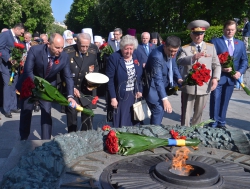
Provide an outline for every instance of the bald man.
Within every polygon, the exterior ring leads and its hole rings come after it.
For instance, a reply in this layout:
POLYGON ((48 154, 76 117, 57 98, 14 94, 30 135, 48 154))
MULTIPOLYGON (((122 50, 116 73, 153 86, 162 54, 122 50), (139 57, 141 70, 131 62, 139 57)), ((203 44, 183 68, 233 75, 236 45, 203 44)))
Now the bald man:
MULTIPOLYGON (((21 87, 23 82, 27 77, 31 77, 32 79, 36 76, 43 78, 56 87, 57 72, 61 72, 64 77, 64 81, 66 82, 67 89, 68 101, 71 102, 73 107, 77 105, 74 99, 73 86, 73 80, 71 74, 69 60, 67 53, 63 52, 64 42, 63 37, 59 34, 56 33, 51 35, 48 44, 32 46, 29 50, 24 68, 24 71, 17 83, 16 87, 18 91, 21 91, 21 87)), ((22 99, 21 104, 20 125, 19 129, 21 140, 27 140, 29 136, 30 132, 31 120, 33 107, 33 103, 28 103, 28 99, 22 99)), ((51 137, 52 128, 51 107, 51 103, 43 100, 38 100, 41 107, 41 139, 49 140, 51 137)))

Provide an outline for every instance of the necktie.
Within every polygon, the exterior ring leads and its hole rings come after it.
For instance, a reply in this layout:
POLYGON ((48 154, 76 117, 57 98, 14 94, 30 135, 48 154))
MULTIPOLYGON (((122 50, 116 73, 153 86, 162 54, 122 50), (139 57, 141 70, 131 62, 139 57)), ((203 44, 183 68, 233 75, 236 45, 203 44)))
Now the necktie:
POLYGON ((231 40, 228 40, 228 51, 230 56, 234 56, 233 55, 234 52, 233 47, 231 43, 231 40))
POLYGON ((148 57, 149 53, 148 46, 146 44, 144 45, 145 51, 148 57))
POLYGON ((169 76, 170 88, 174 87, 173 86, 173 76, 172 63, 172 58, 169 58, 169 62, 168 60, 169 64, 169 76))
POLYGON ((17 44, 18 42, 18 40, 16 36, 14 36, 14 39, 17 44))
POLYGON ((201 52, 201 47, 199 45, 197 46, 198 52, 201 52))
POLYGON ((49 57, 48 65, 47 66, 46 73, 45 77, 47 77, 49 74, 51 70, 53 63, 53 58, 51 57, 49 57))
POLYGON ((120 50, 119 49, 119 43, 120 42, 116 41, 116 51, 120 50))

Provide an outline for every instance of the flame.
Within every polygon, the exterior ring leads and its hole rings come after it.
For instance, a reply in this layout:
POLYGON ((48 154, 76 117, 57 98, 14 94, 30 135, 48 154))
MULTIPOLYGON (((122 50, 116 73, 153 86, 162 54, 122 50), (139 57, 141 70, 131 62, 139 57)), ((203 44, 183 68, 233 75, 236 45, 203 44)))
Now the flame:
POLYGON ((172 162, 172 166, 171 168, 179 171, 180 173, 180 175, 184 175, 188 173, 192 170, 194 170, 194 169, 191 165, 187 165, 186 162, 187 158, 188 160, 188 155, 190 152, 190 150, 186 147, 184 146, 182 147, 176 151, 175 157, 173 158, 172 162))

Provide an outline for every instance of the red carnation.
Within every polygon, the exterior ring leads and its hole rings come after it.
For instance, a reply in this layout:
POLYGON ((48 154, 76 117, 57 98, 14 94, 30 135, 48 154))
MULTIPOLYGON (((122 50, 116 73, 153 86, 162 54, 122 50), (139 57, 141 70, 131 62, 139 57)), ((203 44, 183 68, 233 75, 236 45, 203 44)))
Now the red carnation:
POLYGON ((139 65, 139 62, 136 58, 134 61, 134 65, 135 64, 139 65))
POLYGON ((107 131, 111 129, 112 128, 108 125, 104 125, 102 128, 103 131, 107 131))
POLYGON ((97 102, 99 98, 100 97, 96 96, 92 99, 92 103, 94 106, 97 102))
POLYGON ((233 43, 237 45, 238 43, 238 41, 236 41, 233 43))
POLYGON ((107 136, 107 138, 105 142, 108 152, 114 154, 118 152, 119 151, 118 138, 116 136, 116 132, 112 130, 111 130, 107 136))
POLYGON ((60 63, 59 59, 58 59, 54 61, 55 64, 59 64, 60 63))

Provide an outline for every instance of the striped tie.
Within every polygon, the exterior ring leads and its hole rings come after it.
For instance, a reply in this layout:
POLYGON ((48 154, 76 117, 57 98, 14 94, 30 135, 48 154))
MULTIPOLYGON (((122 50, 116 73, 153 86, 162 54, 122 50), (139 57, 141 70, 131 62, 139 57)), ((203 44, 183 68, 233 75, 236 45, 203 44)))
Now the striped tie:
POLYGON ((53 57, 49 57, 48 65, 47 66, 46 73, 45 77, 47 77, 49 74, 51 70, 53 63, 53 57))

